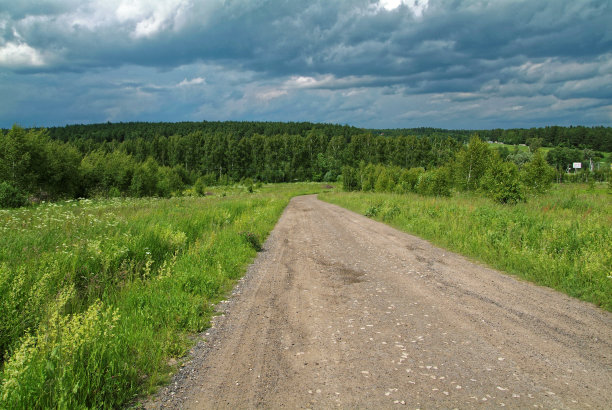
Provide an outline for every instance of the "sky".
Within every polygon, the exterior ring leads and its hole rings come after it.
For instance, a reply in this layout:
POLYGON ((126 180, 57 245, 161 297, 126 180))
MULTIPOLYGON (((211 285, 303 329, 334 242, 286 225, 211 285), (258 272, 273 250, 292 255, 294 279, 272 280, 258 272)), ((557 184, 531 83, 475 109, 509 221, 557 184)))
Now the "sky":
POLYGON ((512 128, 554 125, 612 125, 612 0, 141 0, 0 0, 0 127, 9 128, 15 123, 25 127, 129 121, 200 121, 204 120, 303 121, 345 124, 368 128, 434 127, 456 129, 512 128))

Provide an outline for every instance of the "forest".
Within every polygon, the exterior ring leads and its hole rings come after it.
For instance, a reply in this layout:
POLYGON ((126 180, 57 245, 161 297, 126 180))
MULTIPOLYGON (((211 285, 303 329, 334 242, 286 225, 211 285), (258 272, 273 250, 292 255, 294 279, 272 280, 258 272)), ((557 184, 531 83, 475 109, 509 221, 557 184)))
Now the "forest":
MULTIPOLYGON (((112 124, 72 125, 61 127, 24 129, 18 126, 2 131, 0 138, 0 207, 16 207, 31 202, 64 198, 134 196, 174 196, 186 193, 203 194, 206 187, 244 181, 254 182, 337 181, 352 169, 364 169, 367 164, 427 171, 441 170, 425 176, 460 174, 463 159, 468 152, 468 140, 483 143, 487 153, 497 151, 493 162, 513 164, 519 170, 532 161, 540 147, 548 147, 546 154, 540 153, 556 172, 544 173, 559 181, 572 179, 605 181, 609 178, 609 166, 592 167, 604 159, 605 151, 611 151, 612 129, 601 127, 551 127, 523 130, 457 131, 426 128, 397 130, 367 130, 344 125, 300 123, 258 122, 205 122, 153 123, 136 122, 112 124), (584 170, 577 176, 566 172, 573 162, 585 162, 584 170), (483 141, 526 145, 523 150, 499 144, 487 144, 483 141)), ((466 185, 453 179, 448 188, 466 185)), ((436 189, 427 187, 426 191, 437 193, 436 189)), ((509 165, 506 171, 514 173, 514 168, 509 165)))
POLYGON ((432 138, 437 137, 449 137, 465 143, 475 134, 486 140, 496 141, 512 145, 527 144, 530 139, 540 138, 544 147, 564 146, 571 148, 590 149, 608 152, 612 151, 612 128, 600 126, 595 127, 573 126, 565 127, 557 126, 523 129, 459 130, 449 130, 429 127, 393 129, 362 129, 346 125, 324 124, 315 124, 307 122, 239 122, 235 121, 215 122, 201 122, 153 123, 142 122, 110 123, 83 125, 72 125, 48 128, 50 137, 61 141, 92 140, 99 142, 140 138, 149 139, 156 136, 186 135, 198 131, 207 134, 219 133, 233 136, 237 138, 250 137, 257 134, 265 136, 284 135, 299 135, 303 137, 309 132, 321 133, 330 138, 334 136, 350 137, 352 135, 368 133, 395 137, 409 135, 432 138))

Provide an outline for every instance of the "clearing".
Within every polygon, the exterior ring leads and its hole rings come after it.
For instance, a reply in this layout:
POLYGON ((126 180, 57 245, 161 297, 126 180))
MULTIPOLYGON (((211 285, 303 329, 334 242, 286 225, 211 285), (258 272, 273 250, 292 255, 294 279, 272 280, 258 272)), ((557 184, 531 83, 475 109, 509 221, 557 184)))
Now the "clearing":
POLYGON ((318 199, 314 196, 295 197, 283 214, 260 254, 227 303, 222 303, 216 319, 175 379, 146 407, 205 408, 318 408, 341 407, 388 408, 404 405, 412 407, 458 407, 493 406, 565 408, 607 408, 612 402, 612 314, 552 290, 527 283, 474 263, 461 256, 433 246, 423 240, 318 199))

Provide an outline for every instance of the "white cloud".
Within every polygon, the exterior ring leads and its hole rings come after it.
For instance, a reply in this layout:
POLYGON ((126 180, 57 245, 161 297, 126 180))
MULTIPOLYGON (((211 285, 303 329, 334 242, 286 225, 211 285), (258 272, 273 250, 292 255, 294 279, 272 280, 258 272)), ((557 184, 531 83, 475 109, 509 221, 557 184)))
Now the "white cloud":
POLYGON ((421 17, 424 11, 428 6, 429 0, 379 0, 379 6, 383 8, 388 11, 394 10, 403 5, 407 6, 413 13, 417 17, 421 17))
POLYGON ((256 97, 260 100, 267 102, 280 97, 288 94, 287 90, 279 89, 273 89, 266 91, 257 93, 256 97))
POLYGON ((45 59, 41 53, 24 42, 8 42, 1 46, 0 47, 0 67, 14 68, 31 67, 39 67, 45 65, 45 59))
POLYGON ((188 87, 196 85, 201 85, 206 84, 206 80, 201 77, 197 77, 190 80, 187 80, 186 78, 176 85, 179 87, 188 87))
POLYGON ((284 84, 288 88, 313 88, 321 85, 323 81, 322 81, 310 76, 293 76, 284 84))

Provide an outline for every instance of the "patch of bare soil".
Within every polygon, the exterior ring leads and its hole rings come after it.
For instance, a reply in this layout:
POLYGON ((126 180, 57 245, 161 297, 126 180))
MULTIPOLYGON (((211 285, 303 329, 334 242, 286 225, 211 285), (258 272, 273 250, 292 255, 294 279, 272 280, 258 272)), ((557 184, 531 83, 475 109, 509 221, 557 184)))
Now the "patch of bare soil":
POLYGON ((256 260, 228 303, 220 304, 222 313, 194 350, 190 361, 147 408, 392 408, 398 406, 432 408, 477 407, 612 408, 612 314, 549 289, 530 284, 469 261, 464 258, 362 216, 317 200, 315 196, 294 197, 256 260))

